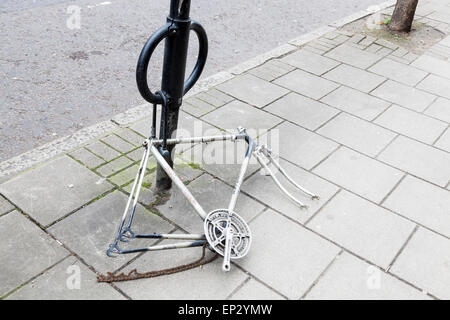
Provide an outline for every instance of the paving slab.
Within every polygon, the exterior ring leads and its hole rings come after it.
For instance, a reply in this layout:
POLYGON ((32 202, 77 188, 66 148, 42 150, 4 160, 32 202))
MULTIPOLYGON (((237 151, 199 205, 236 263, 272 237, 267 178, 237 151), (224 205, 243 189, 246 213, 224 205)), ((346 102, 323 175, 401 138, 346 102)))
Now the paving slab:
POLYGON ((295 70, 275 80, 274 83, 306 96, 317 100, 321 98, 332 91, 336 89, 339 85, 328 80, 322 78, 301 70, 295 70))
POLYGON ((247 282, 229 297, 230 300, 284 300, 286 299, 282 296, 253 278, 250 278, 247 282))
POLYGON ((450 79, 448 79, 431 74, 428 76, 422 81, 417 85, 417 88, 439 96, 444 97, 448 99, 450 99, 450 79))
MULTIPOLYGON (((115 191, 87 206, 49 228, 49 232, 77 254, 88 264, 93 267, 96 271, 101 273, 112 272, 136 256, 136 254, 131 254, 119 255, 116 257, 108 257, 105 252, 113 241, 120 223, 128 198, 125 194, 115 191)), ((136 211, 134 221, 132 227, 134 232, 139 233, 150 233, 154 232, 163 233, 168 233, 175 228, 160 217, 138 205, 136 211)), ((145 247, 155 243, 155 240, 145 239, 134 239, 128 243, 119 242, 119 246, 123 249, 145 247)))
POLYGON ((312 168, 338 148, 338 144, 330 140, 312 132, 290 123, 286 122, 277 127, 273 130, 278 130, 280 139, 279 151, 279 155, 283 158, 300 166, 308 170, 312 168))
POLYGON ((68 154, 71 156, 82 163, 89 168, 92 169, 104 163, 105 161, 84 148, 80 148, 68 154))
POLYGON ((400 171, 345 147, 341 147, 328 158, 313 170, 314 173, 363 197, 378 203, 391 191, 404 174, 400 171))
POLYGON ((450 237, 450 191, 443 189, 419 179, 408 175, 384 202, 383 206, 408 218, 422 225, 446 236, 450 237))
POLYGON ((447 128, 448 124, 443 122, 408 109, 394 105, 393 105, 380 116, 374 122, 384 127, 404 135, 428 144, 432 144, 442 133, 447 128))
POLYGON ((283 59, 280 60, 302 70, 313 73, 319 76, 340 64, 339 62, 312 52, 302 49, 281 58, 283 59))
POLYGON ((86 146, 87 150, 88 149, 96 155, 105 160, 106 161, 110 161, 115 158, 121 155, 120 154, 119 152, 111 148, 105 144, 100 141, 96 141, 86 146))
POLYGON ((424 111, 435 99, 437 97, 433 95, 418 89, 407 86, 394 81, 389 80, 370 93, 377 97, 385 100, 416 111, 420 112, 424 111))
POLYGON ((289 94, 265 107, 264 110, 281 117, 313 131, 322 125, 337 114, 340 110, 335 109, 313 99, 294 93, 289 93, 289 94))
POLYGON ((366 121, 344 113, 341 113, 317 131, 320 134, 369 156, 376 156, 397 134, 366 121))
POLYGON ((0 217, 0 229, 3 239, 0 248, 0 254, 2 258, 0 260, 0 291, 0 297, 4 295, 42 272, 69 254, 66 250, 38 227, 17 211, 14 211, 6 215, 0 217))
POLYGON ((378 62, 370 68, 368 70, 375 73, 390 79, 410 86, 414 86, 422 80, 428 73, 419 69, 413 67, 409 65, 402 64, 391 59, 385 58, 378 62))
POLYGON ((257 278, 290 299, 299 299, 313 283, 338 253, 340 249, 336 246, 293 222, 270 210, 269 209, 250 223, 253 237, 251 250, 248 256, 242 260, 237 260, 238 264, 257 278))
MULTIPOLYGON (((243 140, 237 142, 227 141, 223 141, 205 144, 199 144, 182 154, 183 159, 187 161, 191 165, 200 167, 212 175, 219 178, 232 186, 236 183, 247 149, 247 143, 243 140)), ((261 167, 254 157, 251 157, 249 165, 245 177, 248 177, 261 167)))
POLYGON ((122 156, 96 169, 96 171, 100 174, 105 177, 109 176, 115 173, 132 164, 134 162, 124 156, 122 156))
POLYGON ((189 98, 184 101, 183 106, 183 110, 186 112, 198 117, 203 115, 214 110, 215 108, 214 106, 209 103, 202 100, 194 96, 189 98))
POLYGON ((263 79, 267 81, 272 81, 277 78, 295 69, 296 68, 279 60, 270 60, 262 65, 253 69, 249 70, 248 73, 263 79))
POLYGON ((4 214, 14 209, 14 207, 10 202, 0 195, 0 215, 4 214))
POLYGON ((443 98, 439 97, 424 113, 428 115, 446 122, 450 124, 450 100, 448 99, 443 98))
POLYGON ((238 76, 228 81, 217 86, 218 89, 236 98, 244 101, 254 106, 262 107, 284 95, 289 92, 287 90, 274 84, 251 75, 247 74, 246 75, 238 76))
POLYGON ((424 54, 414 61, 411 65, 419 69, 421 69, 434 74, 440 76, 450 79, 450 61, 447 61, 430 56, 431 55, 424 54))
POLYGON ((444 133, 435 144, 435 146, 448 152, 450 152, 450 129, 447 129, 444 133))
POLYGON ((113 134, 101 139, 104 142, 116 150, 117 150, 122 153, 126 153, 134 149, 136 147, 135 146, 124 140, 113 134))
POLYGON ((414 229, 415 224, 349 192, 343 190, 337 195, 316 215, 307 223, 313 230, 361 257, 383 268, 387 268, 408 238, 414 229))
POLYGON ((328 52, 325 56, 356 67, 360 68, 365 69, 372 65, 376 62, 382 58, 375 54, 368 51, 362 50, 347 44, 343 44, 328 52))
POLYGON ((220 91, 216 89, 212 88, 212 89, 200 93, 195 96, 197 98, 215 107, 219 107, 227 103, 232 101, 234 98, 225 94, 220 91))
POLYGON ((429 296, 387 273, 348 253, 344 252, 334 261, 332 265, 320 279, 319 281, 306 296, 305 299, 310 300, 332 300, 336 299, 341 300, 427 300, 431 299, 429 296))
POLYGON ((257 135, 261 134, 280 123, 283 120, 266 112, 240 101, 234 101, 202 117, 202 119, 214 125, 230 132, 237 133, 237 127, 241 126, 251 131, 256 131, 257 135))
POLYGON ((416 233, 415 233, 390 270, 390 272, 399 276, 440 299, 450 299, 450 240, 420 227, 416 233))
POLYGON ((255 174, 242 185, 242 190, 270 207, 281 212, 287 216, 299 222, 304 223, 328 201, 338 190, 336 186, 306 171, 281 159, 280 164, 290 177, 300 185, 312 192, 320 196, 320 200, 313 200, 308 196, 292 186, 275 168, 271 167, 275 175, 287 190, 299 200, 308 205, 308 209, 302 209, 281 192, 270 176, 265 175, 261 171, 255 174))
POLYGON ((382 83, 387 79, 381 76, 347 65, 343 64, 325 74, 324 78, 331 80, 335 82, 340 83, 367 93, 371 91, 382 83))
POLYGON ((19 176, 0 185, 0 192, 13 202, 17 206, 32 217, 42 225, 45 226, 61 218, 107 191, 111 189, 113 186, 99 177, 88 169, 67 156, 62 156, 43 165, 33 170, 20 175, 19 176))
MULTIPOLYGON (((226 273, 222 271, 222 259, 219 258, 213 262, 204 266, 180 273, 148 279, 140 279, 139 281, 123 282, 117 283, 117 286, 133 299, 144 300, 195 300, 214 299, 223 300, 228 296, 249 277, 241 270, 232 265, 230 272, 226 273)), ((187 249, 170 250, 150 252, 145 254, 123 270, 125 273, 135 269, 139 272, 144 272, 164 269, 193 262, 201 258, 202 248, 185 248, 187 249)), ((213 254, 208 250, 208 258, 213 254)), ((168 240, 163 243, 169 243, 168 240)))
MULTIPOLYGON (((207 214, 214 210, 228 208, 229 203, 233 190, 233 188, 207 174, 203 174, 188 185, 188 188, 207 214)), ((173 188, 170 192, 170 197, 167 201, 155 207, 159 212, 178 226, 191 233, 203 233, 203 221, 191 205, 178 188, 173 188)), ((265 207, 244 194, 240 194, 236 205, 235 212, 241 216, 245 221, 249 221, 265 209, 265 207)))
POLYGON ((106 283, 97 283, 96 274, 84 265, 74 257, 69 257, 58 264, 15 292, 6 299, 11 300, 125 300, 125 297, 106 283))
POLYGON ((399 135, 378 157, 378 159, 395 167, 443 187, 445 187, 450 179, 450 154, 448 153, 421 143, 399 135))
POLYGON ((121 138, 132 144, 136 147, 141 146, 145 139, 144 137, 131 130, 128 128, 124 128, 116 132, 116 136, 117 135, 121 138))
POLYGON ((345 86, 341 86, 336 90, 323 97, 320 101, 321 101, 334 107, 364 119, 371 121, 390 106, 390 102, 385 101, 345 86))

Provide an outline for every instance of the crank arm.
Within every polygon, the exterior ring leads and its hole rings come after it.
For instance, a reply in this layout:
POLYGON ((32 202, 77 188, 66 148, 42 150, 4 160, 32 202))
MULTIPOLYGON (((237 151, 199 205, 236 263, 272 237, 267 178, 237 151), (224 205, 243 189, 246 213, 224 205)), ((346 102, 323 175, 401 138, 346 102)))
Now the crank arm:
POLYGON ((231 267, 230 265, 232 244, 232 239, 233 235, 230 227, 227 224, 226 238, 225 242, 224 257, 222 268, 223 271, 228 272, 230 271, 231 267))

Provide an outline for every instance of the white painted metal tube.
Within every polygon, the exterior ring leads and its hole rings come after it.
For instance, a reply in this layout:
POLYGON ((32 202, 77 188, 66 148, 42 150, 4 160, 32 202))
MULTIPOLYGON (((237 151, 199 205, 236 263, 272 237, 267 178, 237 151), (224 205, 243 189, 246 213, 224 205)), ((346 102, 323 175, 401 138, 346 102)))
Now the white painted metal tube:
POLYGON ((170 166, 165 160, 159 152, 154 145, 150 144, 150 150, 155 157, 157 161, 168 175, 171 179, 177 186, 188 200, 195 210, 201 217, 204 221, 207 215, 207 214, 191 193, 181 180, 170 166))

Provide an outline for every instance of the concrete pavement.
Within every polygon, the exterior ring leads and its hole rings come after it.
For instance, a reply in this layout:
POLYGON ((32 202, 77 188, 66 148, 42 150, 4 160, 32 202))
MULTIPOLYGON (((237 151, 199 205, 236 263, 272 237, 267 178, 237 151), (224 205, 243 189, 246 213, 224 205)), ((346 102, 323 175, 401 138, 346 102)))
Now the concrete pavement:
MULTIPOLYGON (((0 185, 0 234, 6 236, 0 246, 0 296, 9 299, 55 298, 152 299, 450 299, 450 58, 450 38, 448 34, 422 55, 417 55, 394 43, 336 27, 324 27, 313 34, 296 39, 267 55, 267 61, 255 60, 234 68, 222 81, 186 99, 182 109, 180 124, 184 135, 229 131, 244 124, 262 139, 273 134, 279 143, 280 161, 298 182, 322 196, 318 202, 310 200, 300 193, 295 194, 311 206, 304 211, 288 201, 253 163, 235 209, 249 224, 254 238, 249 256, 234 262, 230 273, 221 272, 221 258, 204 267, 168 276, 109 285, 95 283, 95 273, 157 270, 195 261, 201 254, 200 248, 155 252, 110 258, 104 254, 114 235, 139 162, 141 141, 149 134, 149 117, 122 122, 102 135, 8 179, 0 185)), ((239 166, 208 161, 224 148, 211 146, 201 149, 199 145, 177 150, 176 170, 207 211, 226 206, 239 166), (198 163, 198 154, 204 155, 198 163)), ((155 162, 150 161, 143 187, 144 191, 136 215, 135 231, 176 233, 201 231, 202 222, 175 188, 164 199, 153 193, 155 162)), ((416 19, 450 31, 450 1, 421 1, 416 19)), ((134 240, 132 246, 148 245, 152 241, 134 240)))

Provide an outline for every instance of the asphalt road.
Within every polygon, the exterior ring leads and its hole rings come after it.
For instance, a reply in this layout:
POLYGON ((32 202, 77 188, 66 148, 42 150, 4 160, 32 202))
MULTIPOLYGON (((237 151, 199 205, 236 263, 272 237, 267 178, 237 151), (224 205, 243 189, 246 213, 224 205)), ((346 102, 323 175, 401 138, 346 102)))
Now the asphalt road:
MULTIPOLYGON (((152 32, 164 23, 168 12, 169 0, 88 0, 1 0, 0 5, 0 132, 0 162, 50 141, 113 116, 143 102, 136 88, 134 75, 137 58, 143 45, 152 32), (71 10, 74 4, 80 11, 79 28, 72 28, 77 25, 71 10)), ((208 76, 237 64, 307 32, 384 0, 216 0, 192 0, 191 16, 202 23, 208 32, 210 43, 209 59, 202 77, 208 76)), ((152 64, 151 84, 156 87, 160 80, 160 65, 162 48, 158 48, 157 57, 152 64)), ((190 53, 193 58, 196 53, 196 46, 193 40, 190 53)))

